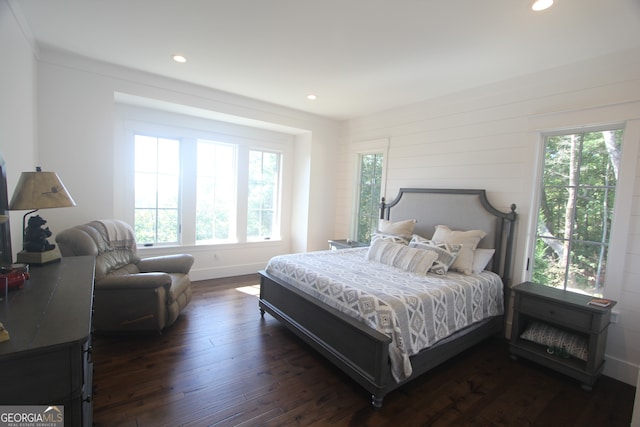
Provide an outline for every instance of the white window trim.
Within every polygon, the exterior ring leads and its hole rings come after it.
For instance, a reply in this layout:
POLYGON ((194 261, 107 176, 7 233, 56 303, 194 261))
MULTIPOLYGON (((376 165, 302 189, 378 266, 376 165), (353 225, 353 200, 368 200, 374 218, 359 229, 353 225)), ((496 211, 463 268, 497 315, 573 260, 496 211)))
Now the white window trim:
MULTIPOLYGON (((284 188, 283 181, 283 164, 284 154, 280 151, 269 148, 260 148, 252 145, 247 151, 247 156, 250 151, 260 151, 264 153, 279 154, 279 175, 278 173, 279 190, 277 195, 276 204, 278 207, 275 212, 276 216, 276 220, 272 231, 272 235, 267 239, 260 237, 250 238, 246 235, 247 229, 246 225, 243 229, 245 236, 245 242, 260 242, 272 240, 282 240, 282 232, 283 204, 282 204, 284 188)), ((246 179, 247 179, 247 183, 244 188, 248 188, 248 168, 247 170, 246 179)), ((248 216, 248 206, 246 206, 243 211, 248 216)), ((248 198, 243 202, 248 203, 248 198)))
POLYGON ((353 175, 351 180, 354 184, 352 187, 351 219, 350 230, 349 234, 351 239, 355 239, 357 231, 358 197, 360 182, 360 156, 366 154, 383 153, 383 159, 381 185, 381 196, 386 198, 387 175, 390 140, 389 138, 382 138, 378 139, 355 142, 351 143, 350 155, 353 167, 351 169, 353 175))
MULTIPOLYGON (((604 286, 604 296, 619 301, 623 288, 627 234, 629 229, 632 209, 632 198, 625 196, 633 193, 640 141, 640 102, 633 102, 580 110, 541 115, 532 117, 529 122, 530 135, 534 140, 536 151, 530 203, 529 219, 527 223, 527 236, 524 255, 523 265, 527 267, 527 258, 532 257, 536 241, 537 214, 541 189, 540 182, 544 160, 544 140, 546 136, 577 132, 585 132, 595 129, 604 129, 618 126, 623 128, 622 156, 618 180, 607 262, 604 286)), ((528 270, 524 267, 522 281, 530 280, 532 273, 532 269, 530 265, 528 270)))
MULTIPOLYGON (((192 142, 197 151, 198 141, 205 141, 208 143, 230 146, 234 149, 234 156, 236 179, 235 185, 236 187, 234 218, 230 218, 230 230, 236 230, 236 234, 228 237, 230 238, 223 240, 214 240, 198 242, 196 236, 195 224, 196 224, 197 201, 194 197, 194 204, 189 212, 193 215, 185 222, 190 224, 193 231, 188 235, 193 241, 184 243, 200 246, 202 245, 207 246, 244 242, 240 224, 246 223, 246 214, 243 215, 243 211, 240 211, 242 204, 242 197, 246 195, 246 188, 241 186, 240 182, 243 182, 243 171, 241 167, 243 160, 242 160, 244 153, 247 149, 246 145, 236 143, 202 138, 198 138, 192 142)), ((193 186, 188 188, 196 189, 197 177, 197 168, 189 168, 187 164, 183 164, 183 170, 189 172, 193 177, 193 186)))
MULTIPOLYGON (((195 140, 202 139, 238 145, 238 162, 245 151, 248 162, 248 150, 268 151, 281 154, 280 177, 280 190, 278 212, 280 222, 278 235, 271 240, 246 240, 247 207, 246 203, 248 176, 248 171, 238 171, 237 222, 237 240, 217 243, 195 243, 195 222, 183 217, 181 224, 181 241, 179 246, 186 248, 201 248, 241 245, 270 244, 290 238, 288 215, 283 208, 291 204, 291 194, 289 181, 293 181, 293 151, 295 138, 289 134, 200 118, 123 104, 118 104, 116 110, 116 119, 114 137, 114 189, 114 215, 134 225, 134 134, 145 134, 176 139, 194 144, 181 144, 181 155, 185 150, 196 149, 195 140)), ((195 192, 181 191, 181 210, 191 205, 195 213, 195 192)), ((195 188, 195 172, 184 174, 191 168, 183 166, 183 185, 195 188)))

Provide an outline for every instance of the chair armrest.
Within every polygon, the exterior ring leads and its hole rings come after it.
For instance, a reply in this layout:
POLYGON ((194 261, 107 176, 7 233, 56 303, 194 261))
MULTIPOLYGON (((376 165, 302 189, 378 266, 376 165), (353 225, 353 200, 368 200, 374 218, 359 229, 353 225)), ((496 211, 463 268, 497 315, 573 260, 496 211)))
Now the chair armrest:
POLYGON ((168 291, 170 288, 172 279, 168 274, 160 272, 153 272, 149 273, 144 273, 121 275, 106 276, 96 281, 95 286, 96 290, 147 289, 154 289, 159 287, 163 287, 168 291))
POLYGON ((165 255, 141 259, 137 264, 138 269, 143 273, 150 272, 155 272, 178 273, 188 274, 190 269, 194 262, 194 257, 189 254, 176 254, 172 255, 165 255))

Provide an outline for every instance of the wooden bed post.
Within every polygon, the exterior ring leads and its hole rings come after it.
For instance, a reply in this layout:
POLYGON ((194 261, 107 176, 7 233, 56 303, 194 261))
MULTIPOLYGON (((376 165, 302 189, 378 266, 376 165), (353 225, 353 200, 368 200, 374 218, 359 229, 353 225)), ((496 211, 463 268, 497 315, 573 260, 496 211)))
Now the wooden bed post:
POLYGON ((512 257, 514 238, 513 234, 515 231, 515 222, 517 219, 516 208, 516 204, 511 204, 510 209, 512 210, 508 215, 507 219, 508 231, 507 246, 505 252, 505 256, 503 274, 503 281, 506 288, 509 288, 511 284, 511 269, 512 257))

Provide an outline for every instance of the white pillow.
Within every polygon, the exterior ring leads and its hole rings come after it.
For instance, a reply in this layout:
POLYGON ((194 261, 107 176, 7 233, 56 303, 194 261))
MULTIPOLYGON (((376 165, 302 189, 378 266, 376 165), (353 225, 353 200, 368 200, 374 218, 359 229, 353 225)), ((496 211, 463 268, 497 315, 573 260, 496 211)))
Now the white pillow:
POLYGON ((410 248, 411 247, 427 250, 430 250, 437 253, 438 257, 431 268, 430 271, 437 274, 442 275, 446 274, 448 270, 453 263, 461 247, 461 245, 432 241, 416 234, 414 234, 409 244, 410 248))
POLYGON ((408 271, 423 275, 426 275, 436 259, 438 255, 434 252, 415 248, 411 248, 405 245, 396 243, 386 240, 378 239, 372 243, 366 255, 366 259, 376 261, 408 271))
POLYGON ((472 266, 472 272, 475 274, 479 273, 485 270, 489 262, 492 258, 495 252, 495 249, 476 248, 474 255, 472 266))
POLYGON ((468 275, 472 274, 472 267, 474 255, 477 246, 480 241, 487 234, 481 230, 456 231, 452 230, 447 226, 442 225, 437 225, 432 240, 445 243, 463 245, 459 252, 450 269, 468 275))
POLYGON ((412 219, 402 221, 394 222, 384 219, 379 219, 378 232, 385 234, 388 234, 402 236, 410 239, 413 233, 413 230, 418 220, 412 219))

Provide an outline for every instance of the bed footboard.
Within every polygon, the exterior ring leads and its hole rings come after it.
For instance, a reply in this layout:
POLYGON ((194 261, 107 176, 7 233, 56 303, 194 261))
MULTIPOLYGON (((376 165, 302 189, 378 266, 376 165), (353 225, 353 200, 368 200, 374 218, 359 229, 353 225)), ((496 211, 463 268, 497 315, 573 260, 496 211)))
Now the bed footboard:
POLYGON ((381 407, 384 396, 388 391, 389 382, 392 381, 389 360, 389 351, 390 337, 364 325, 352 318, 329 306, 320 306, 310 297, 263 271, 259 271, 261 279, 259 307, 263 316, 265 311, 280 321, 298 336, 328 359, 372 394, 372 404, 377 407, 381 407))
POLYGON ((493 335, 499 334, 503 329, 503 316, 496 316, 466 329, 455 335, 455 339, 448 340, 426 349, 411 357, 413 374, 399 383, 392 378, 389 357, 390 337, 364 325, 333 308, 325 305, 264 271, 260 271, 261 281, 259 305, 262 316, 266 311, 338 367, 371 394, 371 402, 374 407, 381 407, 385 396, 397 388, 493 335))

